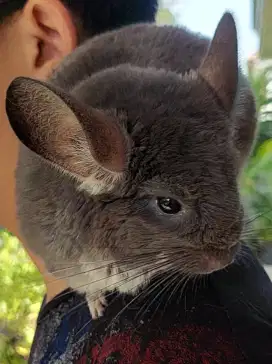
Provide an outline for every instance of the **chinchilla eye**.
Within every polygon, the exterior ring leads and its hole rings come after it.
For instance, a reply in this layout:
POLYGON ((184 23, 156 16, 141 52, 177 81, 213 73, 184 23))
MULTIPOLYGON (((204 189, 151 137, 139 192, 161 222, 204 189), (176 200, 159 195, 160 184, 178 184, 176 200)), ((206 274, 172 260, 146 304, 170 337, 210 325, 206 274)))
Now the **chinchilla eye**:
POLYGON ((180 212, 182 208, 181 204, 176 200, 168 197, 157 197, 156 201, 157 203, 157 205, 163 213, 168 214, 176 214, 180 212))

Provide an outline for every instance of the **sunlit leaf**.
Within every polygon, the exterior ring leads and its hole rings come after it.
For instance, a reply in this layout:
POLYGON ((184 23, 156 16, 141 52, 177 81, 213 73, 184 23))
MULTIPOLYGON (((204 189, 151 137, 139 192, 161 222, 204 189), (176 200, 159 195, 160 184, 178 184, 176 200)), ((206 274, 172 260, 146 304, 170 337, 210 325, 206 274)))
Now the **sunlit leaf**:
POLYGON ((168 9, 164 8, 163 8, 159 10, 156 17, 156 23, 160 25, 172 25, 175 23, 175 19, 173 15, 168 9))

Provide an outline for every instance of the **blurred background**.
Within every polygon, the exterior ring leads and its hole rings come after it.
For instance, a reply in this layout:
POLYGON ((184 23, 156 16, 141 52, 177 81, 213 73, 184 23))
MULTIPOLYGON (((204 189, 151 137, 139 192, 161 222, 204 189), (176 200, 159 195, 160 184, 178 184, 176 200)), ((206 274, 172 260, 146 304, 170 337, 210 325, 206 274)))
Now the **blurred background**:
MULTIPOLYGON (((247 233, 246 242, 250 244, 264 265, 272 279, 272 130, 272 0, 266 0, 165 0, 160 2, 160 6, 157 18, 158 24, 169 24, 184 25, 189 29, 211 37, 223 12, 229 9, 234 15, 238 26, 239 42, 239 54, 241 65, 248 75, 255 93, 259 118, 259 131, 256 143, 250 160, 241 180, 241 190, 251 222, 251 227, 247 233)), ((21 247, 17 239, 4 230, 0 230, 0 364, 26 364, 34 332, 36 320, 44 292, 43 282, 38 272, 32 264, 21 247)))

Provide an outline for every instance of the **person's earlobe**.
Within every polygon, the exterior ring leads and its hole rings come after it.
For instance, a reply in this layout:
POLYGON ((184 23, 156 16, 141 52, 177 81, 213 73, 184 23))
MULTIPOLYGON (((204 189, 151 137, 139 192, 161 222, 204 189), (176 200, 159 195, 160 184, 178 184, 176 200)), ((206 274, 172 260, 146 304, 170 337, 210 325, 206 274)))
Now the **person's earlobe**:
POLYGON ((29 0, 24 10, 27 14, 28 18, 31 22, 31 27, 33 34, 36 38, 36 48, 37 46, 36 58, 33 65, 34 69, 35 77, 43 79, 48 77, 52 71, 61 61, 68 54, 75 48, 77 41, 77 32, 70 13, 66 7, 58 0, 29 0))

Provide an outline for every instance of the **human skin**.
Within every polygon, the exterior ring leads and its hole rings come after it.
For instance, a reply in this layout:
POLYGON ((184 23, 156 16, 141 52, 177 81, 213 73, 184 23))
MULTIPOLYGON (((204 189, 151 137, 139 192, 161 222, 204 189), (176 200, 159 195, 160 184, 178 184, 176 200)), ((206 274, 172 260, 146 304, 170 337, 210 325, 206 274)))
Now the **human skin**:
POLYGON ((0 146, 0 224, 19 238, 30 257, 42 275, 46 286, 46 298, 48 302, 56 295, 68 287, 64 280, 55 280, 46 269, 42 258, 36 255, 28 248, 27 244, 20 235, 20 231, 16 217, 15 188, 15 179, 14 174, 17 162, 19 143, 9 124, 5 110, 5 98, 7 88, 12 80, 19 76, 25 76, 45 80, 66 55, 70 53, 77 45, 76 29, 70 13, 59 0, 29 0, 23 9, 6 22, 1 25, 0 32, 0 146))

